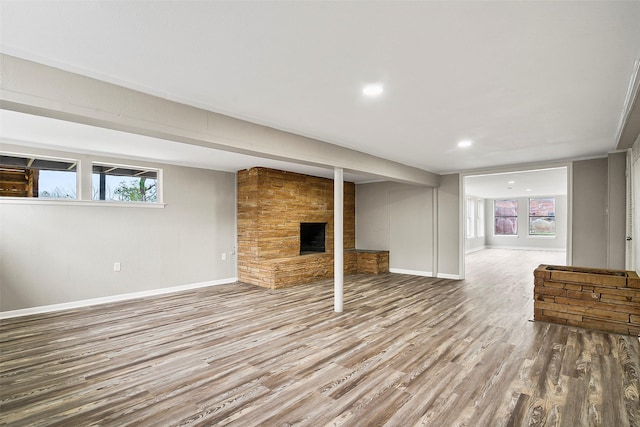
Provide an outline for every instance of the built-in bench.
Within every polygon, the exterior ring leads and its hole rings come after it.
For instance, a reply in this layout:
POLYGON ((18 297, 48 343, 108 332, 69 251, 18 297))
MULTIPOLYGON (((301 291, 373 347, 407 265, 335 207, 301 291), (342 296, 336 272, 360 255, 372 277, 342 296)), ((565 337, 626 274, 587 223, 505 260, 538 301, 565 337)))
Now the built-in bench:
MULTIPOLYGON (((333 262, 334 256, 332 252, 306 254, 298 256, 264 260, 252 263, 251 268, 247 269, 245 275, 251 279, 251 283, 272 289, 276 289, 333 277, 333 262)), ((349 249, 344 251, 344 275, 363 273, 370 274, 377 274, 389 272, 389 251, 349 249)))
MULTIPOLYGON (((362 273, 373 274, 377 274, 389 272, 389 251, 377 250, 351 249, 345 251, 345 258, 355 256, 355 269, 351 268, 348 274, 357 274, 362 273)), ((345 267, 347 263, 345 259, 345 267)), ((345 268, 345 273, 347 272, 345 268)))
POLYGON ((640 335, 640 279, 636 273, 632 271, 546 265, 540 265, 534 272, 534 319, 544 321, 631 335, 640 335))

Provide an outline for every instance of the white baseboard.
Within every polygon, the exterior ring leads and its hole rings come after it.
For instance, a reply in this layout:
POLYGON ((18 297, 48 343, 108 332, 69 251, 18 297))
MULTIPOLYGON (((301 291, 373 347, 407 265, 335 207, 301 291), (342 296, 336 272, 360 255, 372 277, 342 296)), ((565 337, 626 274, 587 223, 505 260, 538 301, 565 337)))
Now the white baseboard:
POLYGON ((497 246, 489 245, 485 248, 488 249, 498 249, 519 250, 542 251, 543 251, 566 252, 566 248, 556 248, 534 247, 528 247, 506 246, 497 246))
POLYGON ((432 272, 424 271, 408 270, 404 269, 390 268, 389 271, 391 273, 403 274, 428 277, 433 277, 433 273, 432 272))
POLYGON ((449 279, 456 280, 460 280, 462 279, 460 275, 449 274, 445 273, 438 273, 437 276, 437 278, 449 279))
POLYGON ((35 314, 39 314, 102 304, 110 303, 128 300, 177 292, 196 289, 206 287, 233 283, 237 282, 239 278, 235 277, 234 278, 222 279, 208 282, 204 282, 150 290, 116 295, 57 304, 0 312, 0 319, 4 319, 25 316, 35 314))

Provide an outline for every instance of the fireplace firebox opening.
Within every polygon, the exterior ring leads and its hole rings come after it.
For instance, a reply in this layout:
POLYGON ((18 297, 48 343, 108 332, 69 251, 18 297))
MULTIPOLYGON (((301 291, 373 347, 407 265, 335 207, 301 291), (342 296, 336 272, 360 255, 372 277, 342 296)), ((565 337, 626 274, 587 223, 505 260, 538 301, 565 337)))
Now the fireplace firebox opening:
POLYGON ((326 252, 325 247, 325 237, 326 223, 300 223, 300 255, 315 253, 322 253, 326 252))

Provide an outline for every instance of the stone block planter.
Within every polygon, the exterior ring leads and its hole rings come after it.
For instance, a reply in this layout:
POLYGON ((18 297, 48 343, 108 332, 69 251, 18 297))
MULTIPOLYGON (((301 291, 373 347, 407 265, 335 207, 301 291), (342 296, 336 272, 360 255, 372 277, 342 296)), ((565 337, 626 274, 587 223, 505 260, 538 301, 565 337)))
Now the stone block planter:
POLYGON ((640 335, 640 279, 636 273, 631 271, 600 269, 566 266, 540 265, 534 272, 534 320, 545 321, 631 335, 640 335))

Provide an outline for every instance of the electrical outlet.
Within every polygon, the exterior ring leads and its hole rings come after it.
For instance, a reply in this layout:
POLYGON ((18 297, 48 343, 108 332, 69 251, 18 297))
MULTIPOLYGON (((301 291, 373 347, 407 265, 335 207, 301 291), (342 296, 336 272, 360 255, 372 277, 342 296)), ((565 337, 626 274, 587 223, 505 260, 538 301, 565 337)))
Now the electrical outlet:
POLYGON ((221 258, 222 261, 226 261, 226 253, 222 253, 221 258))
POLYGON ((113 268, 114 272, 119 272, 121 269, 121 263, 119 262, 114 262, 113 268))

